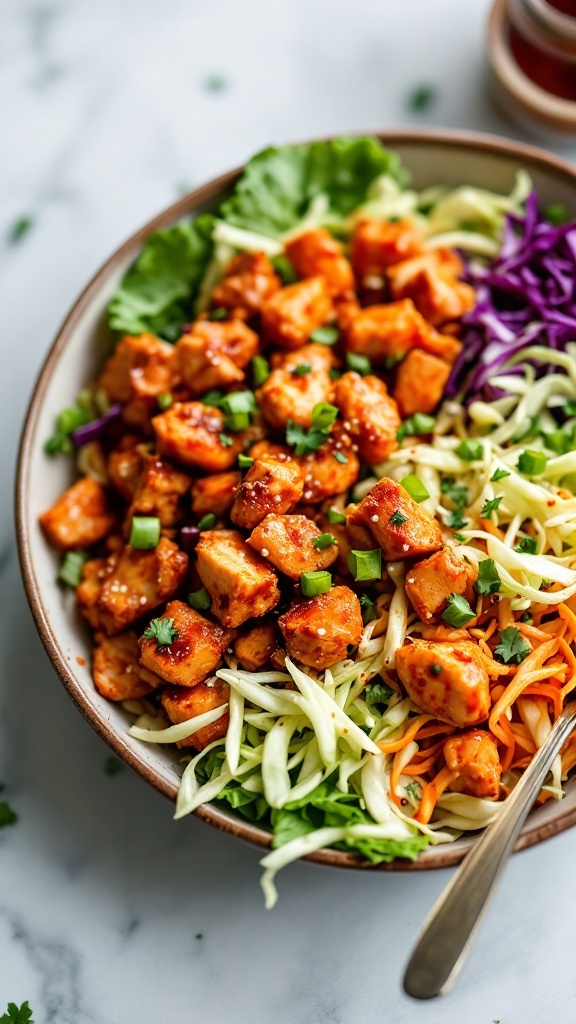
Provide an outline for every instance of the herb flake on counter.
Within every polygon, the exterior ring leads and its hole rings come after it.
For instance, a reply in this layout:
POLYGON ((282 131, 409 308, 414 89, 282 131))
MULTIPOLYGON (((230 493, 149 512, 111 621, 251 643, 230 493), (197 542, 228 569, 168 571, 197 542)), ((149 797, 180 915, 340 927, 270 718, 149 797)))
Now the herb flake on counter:
POLYGON ((437 91, 435 87, 427 84, 423 84, 413 88, 408 97, 408 104, 411 111, 418 112, 422 112, 427 111, 430 107, 434 105, 437 99, 437 91))
POLYGON ((106 759, 104 766, 105 775, 114 776, 123 770, 124 764, 121 760, 113 756, 111 756, 106 759))
MULTIPOLYGON (((18 820, 18 816, 11 807, 7 801, 0 800, 0 829, 15 824, 18 820)), ((0 784, 0 794, 5 789, 4 785, 0 784)))
POLYGON ((18 244, 30 231, 34 227, 35 223, 34 219, 28 215, 24 215, 14 221, 8 231, 8 242, 12 245, 18 244))

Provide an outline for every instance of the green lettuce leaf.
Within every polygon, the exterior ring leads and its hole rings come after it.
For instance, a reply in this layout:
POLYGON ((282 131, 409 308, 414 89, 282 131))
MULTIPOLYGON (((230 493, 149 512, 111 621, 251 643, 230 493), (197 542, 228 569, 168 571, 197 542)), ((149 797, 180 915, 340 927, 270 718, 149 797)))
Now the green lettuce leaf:
POLYGON ((109 306, 109 323, 113 330, 131 334, 151 332, 173 342, 180 336, 182 323, 193 318, 193 300, 212 254, 213 246, 211 237, 214 221, 212 214, 203 214, 193 223, 179 223, 170 228, 156 232, 149 236, 139 257, 129 270, 109 306))
POLYGON ((400 183, 405 181, 405 173, 397 155, 390 152, 374 137, 315 142, 307 145, 289 145, 265 150, 250 160, 236 185, 232 196, 221 205, 220 216, 229 223, 252 232, 277 237, 295 226, 302 218, 317 195, 326 196, 332 214, 345 217, 365 200, 368 188, 377 177, 388 174, 400 183))

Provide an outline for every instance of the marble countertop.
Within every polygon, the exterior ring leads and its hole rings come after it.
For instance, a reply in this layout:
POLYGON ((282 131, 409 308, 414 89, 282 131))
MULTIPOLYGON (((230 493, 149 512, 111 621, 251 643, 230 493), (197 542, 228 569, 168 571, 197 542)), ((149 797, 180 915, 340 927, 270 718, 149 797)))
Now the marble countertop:
POLYGON ((20 583, 11 518, 11 482, 16 445, 26 404, 45 352, 64 313, 95 268, 127 235, 186 188, 200 183, 269 143, 329 133, 406 124, 437 124, 519 135, 492 107, 485 88, 482 46, 489 0, 330 0, 248 0, 240 6, 232 0, 4 0, 0 6, 0 307, 2 311, 0 397, 2 475, 0 552, 1 588, 0 778, 19 821, 0 831, 0 1015, 8 1001, 29 1001, 37 1024, 170 1024, 175 1020, 272 1024, 437 1024, 457 1021, 466 1024, 567 1024, 574 1019, 574 914, 566 883, 576 852, 576 830, 513 858, 459 985, 444 1001, 412 1004, 400 992, 401 971, 423 918, 448 879, 448 872, 399 875, 341 872, 298 863, 279 876, 280 900, 274 912, 265 912, 259 886, 258 851, 219 834, 195 819, 173 824, 170 805, 127 769, 106 774, 107 749, 86 724, 61 688, 36 635, 20 583), (412 113, 406 98, 421 83, 435 87, 437 99, 425 113, 412 113), (32 221, 17 240, 10 236, 21 217, 32 221))

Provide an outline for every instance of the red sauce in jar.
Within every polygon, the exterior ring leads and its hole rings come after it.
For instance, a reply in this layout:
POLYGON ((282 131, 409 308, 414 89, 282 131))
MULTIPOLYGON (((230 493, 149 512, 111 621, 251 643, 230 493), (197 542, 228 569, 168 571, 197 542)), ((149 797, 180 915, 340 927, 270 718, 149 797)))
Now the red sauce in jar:
POLYGON ((570 101, 576 101, 576 0, 510 0, 508 7, 508 26, 510 50, 520 69, 539 87, 551 94, 570 101))

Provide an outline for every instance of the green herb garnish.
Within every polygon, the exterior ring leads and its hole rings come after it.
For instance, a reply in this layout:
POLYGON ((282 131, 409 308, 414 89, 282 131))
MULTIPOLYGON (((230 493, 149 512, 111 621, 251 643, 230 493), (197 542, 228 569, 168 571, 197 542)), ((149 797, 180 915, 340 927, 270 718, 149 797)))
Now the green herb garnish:
POLYGON ((518 665, 525 659, 530 652, 529 648, 517 627, 510 627, 503 630, 499 633, 499 642, 493 652, 498 659, 506 664, 512 663, 518 665))
POLYGON ((497 511, 502 500, 502 496, 496 498, 488 500, 484 503, 480 512, 480 518, 490 518, 493 512, 497 511))
POLYGON ((158 651, 171 645, 179 636, 179 632, 174 626, 174 620, 171 618, 161 618, 152 619, 149 626, 145 631, 143 637, 150 639, 156 639, 158 651))
POLYGON ((441 616, 443 620, 455 627, 462 627, 477 616, 470 606, 467 600, 460 595, 455 594, 451 594, 448 599, 448 606, 441 616))
POLYGON ((389 524, 396 526, 401 526, 408 521, 408 517, 399 510, 397 510, 389 517, 389 524))
POLYGON ((493 559, 488 558, 481 561, 478 565, 478 576, 474 586, 476 593, 480 595, 489 595, 498 591, 501 585, 501 581, 493 559))

